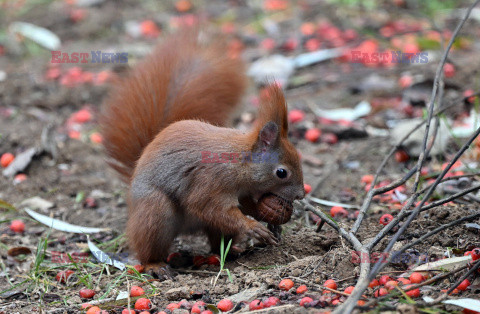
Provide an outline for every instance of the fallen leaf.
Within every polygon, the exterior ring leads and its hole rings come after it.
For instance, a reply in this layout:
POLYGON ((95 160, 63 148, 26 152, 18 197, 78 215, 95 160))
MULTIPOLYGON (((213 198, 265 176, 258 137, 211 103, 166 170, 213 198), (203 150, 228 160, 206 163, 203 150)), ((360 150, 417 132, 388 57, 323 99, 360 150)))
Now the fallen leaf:
POLYGON ((27 247, 16 247, 9 249, 7 252, 8 255, 14 257, 22 254, 24 255, 31 254, 31 249, 27 247))
POLYGON ((460 307, 474 311, 478 311, 480 308, 480 300, 473 299, 469 298, 463 298, 465 299, 446 300, 441 303, 455 305, 460 307))
POLYGON ((56 50, 60 48, 61 42, 58 36, 49 30, 30 23, 20 22, 14 22, 10 24, 9 29, 12 33, 16 33, 21 35, 35 42, 41 46, 50 50, 56 50))
POLYGON ((51 218, 47 216, 37 213, 34 211, 27 208, 24 210, 32 217, 36 220, 54 229, 66 232, 77 233, 96 233, 109 230, 109 228, 98 228, 86 227, 70 224, 57 219, 51 218))
POLYGON ((114 266, 115 267, 121 270, 123 270, 126 268, 124 263, 121 262, 117 260, 113 259, 106 253, 99 249, 95 244, 91 242, 88 236, 87 237, 88 245, 91 252, 99 262, 114 266))

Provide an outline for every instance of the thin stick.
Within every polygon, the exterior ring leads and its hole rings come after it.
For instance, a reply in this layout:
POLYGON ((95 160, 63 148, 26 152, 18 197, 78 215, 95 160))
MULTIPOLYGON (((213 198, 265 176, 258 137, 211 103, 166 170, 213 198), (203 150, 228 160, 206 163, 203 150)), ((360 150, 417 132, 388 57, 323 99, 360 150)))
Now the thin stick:
MULTIPOLYGON (((436 72, 432 94, 429 103, 429 113, 426 128, 423 146, 423 152, 419 158, 417 176, 414 185, 414 191, 417 191, 420 175, 420 170, 425 159, 426 145, 428 137, 429 124, 432 118, 435 98, 445 63, 454 40, 465 23, 474 7, 480 2, 480 0, 476 0, 469 8, 465 15, 455 29, 445 50, 436 72)), ((416 207, 412 212, 406 222, 401 226, 387 246, 384 252, 389 253, 396 242, 416 216, 426 201, 432 194, 434 189, 452 166, 455 161, 459 158, 478 135, 480 132, 480 127, 475 133, 456 155, 452 161, 437 179, 434 184, 427 192, 424 199, 416 207)), ((334 313, 348 313, 352 312, 361 296, 367 287, 372 278, 384 267, 389 263, 383 263, 383 255, 367 276, 361 276, 354 289, 351 296, 346 300, 344 304, 336 309, 334 313)), ((360 219, 360 214, 352 230, 352 235, 358 230, 361 220, 367 209, 362 207, 363 213, 360 219)))
MULTIPOLYGON (((431 284, 438 281, 448 277, 467 268, 469 266, 467 265, 464 266, 460 267, 446 273, 438 275, 427 280, 421 283, 417 284, 409 285, 411 286, 407 289, 401 289, 405 292, 420 288, 420 287, 431 284)), ((369 301, 368 303, 363 306, 362 307, 362 308, 366 308, 371 306, 386 298, 392 297, 392 295, 385 295, 369 301)))
POLYGON ((444 225, 438 227, 431 231, 414 241, 404 246, 399 250, 404 251, 405 251, 423 241, 431 236, 436 234, 447 228, 457 225, 465 221, 473 220, 474 219, 478 217, 480 217, 480 212, 477 212, 477 213, 467 216, 461 218, 444 225))

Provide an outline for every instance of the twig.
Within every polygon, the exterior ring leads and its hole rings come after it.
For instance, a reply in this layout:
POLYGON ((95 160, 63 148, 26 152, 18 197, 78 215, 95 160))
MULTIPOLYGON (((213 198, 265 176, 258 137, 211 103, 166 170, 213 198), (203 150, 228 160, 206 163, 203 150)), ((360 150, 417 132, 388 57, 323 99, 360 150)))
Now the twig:
POLYGON ((480 217, 480 212, 477 212, 477 213, 467 216, 461 218, 444 225, 438 227, 431 231, 414 241, 404 246, 399 250, 404 251, 405 251, 423 241, 431 236, 436 234, 447 228, 457 225, 465 221, 473 220, 474 219, 478 217, 480 217))
POLYGON ((478 260, 468 272, 454 283, 446 293, 447 295, 451 293, 454 289, 456 289, 461 282, 462 282, 478 269, 480 266, 480 260, 478 260))
POLYGON ((342 228, 328 216, 320 210, 305 202, 303 202, 304 206, 306 210, 310 211, 318 216, 329 225, 333 228, 345 239, 350 242, 350 243, 354 248, 356 250, 360 250, 362 249, 362 245, 358 239, 351 233, 349 233, 344 229, 342 228))
MULTIPOLYGON (((437 90, 439 86, 439 80, 441 80, 444 66, 453 43, 459 32, 465 23, 474 7, 480 2, 480 0, 476 0, 469 8, 464 16, 455 29, 444 52, 436 72, 432 94, 429 101, 429 111, 423 144, 423 151, 419 158, 417 165, 418 170, 413 189, 416 193, 419 184, 420 172, 426 157, 426 147, 431 119, 432 119, 437 90)), ((444 170, 426 194, 422 201, 415 208, 409 216, 407 220, 399 229, 395 234, 387 246, 384 252, 388 254, 391 250, 398 239, 417 215, 424 204, 440 181, 453 164, 465 151, 477 136, 480 132, 480 127, 470 139, 455 156, 454 158, 444 170)), ((351 296, 346 300, 344 304, 336 309, 334 313, 351 313, 355 307, 357 302, 373 277, 384 267, 389 263, 383 263, 383 255, 372 269, 368 275, 364 276, 361 275, 351 296)), ((367 209, 363 205, 359 216, 352 230, 352 234, 356 233, 367 209)), ((368 197, 374 197, 370 190, 368 197)), ((415 193, 411 199, 416 200, 415 193)), ((372 181, 372 189, 375 183, 372 181)), ((379 172, 377 170, 377 178, 379 172)))
MULTIPOLYGON (((448 272, 431 278, 421 283, 417 284, 409 285, 411 286, 407 289, 401 289, 406 292, 407 292, 438 281, 448 277, 467 268, 469 266, 467 265, 460 267, 448 272)), ((361 308, 366 308, 371 306, 375 304, 384 299, 391 297, 393 295, 387 295, 376 298, 370 301, 361 308)))
MULTIPOLYGON (((396 217, 386 226, 381 230, 367 246, 370 250, 376 246, 386 234, 392 230, 394 226, 396 226, 398 222, 402 220, 413 211, 403 210, 406 208, 410 208, 413 203, 411 198, 404 207, 396 217)), ((422 207, 420 212, 442 205, 474 191, 480 189, 480 184, 466 189, 447 198, 443 199, 433 202, 428 205, 422 207)))

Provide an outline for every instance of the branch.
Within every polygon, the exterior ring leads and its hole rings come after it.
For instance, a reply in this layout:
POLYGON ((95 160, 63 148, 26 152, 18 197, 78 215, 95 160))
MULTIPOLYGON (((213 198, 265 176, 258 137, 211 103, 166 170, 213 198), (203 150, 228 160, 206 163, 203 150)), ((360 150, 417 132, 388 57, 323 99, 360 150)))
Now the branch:
MULTIPOLYGON (((480 2, 480 0, 476 0, 469 8, 463 18, 457 26, 444 52, 436 72, 432 94, 429 103, 429 112, 423 145, 423 152, 419 158, 417 165, 418 170, 416 180, 414 184, 414 191, 417 191, 420 175, 420 171, 425 159, 426 147, 430 123, 432 118, 435 100, 437 91, 443 72, 443 68, 453 43, 459 32, 465 23, 474 7, 480 2)), ((464 152, 478 135, 480 132, 480 127, 466 144, 462 148, 437 179, 420 203, 412 212, 406 222, 401 226, 387 246, 384 252, 388 254, 391 250, 393 246, 419 212, 422 207, 440 181, 453 164, 464 152)), ((367 287, 369 283, 383 267, 389 263, 383 263, 383 255, 371 271, 369 275, 364 278, 360 277, 352 294, 343 305, 337 308, 334 313, 351 313, 355 307, 357 302, 367 287)), ((361 221, 367 209, 362 206, 360 214, 352 230, 352 235, 358 230, 361 221)), ((367 199, 364 205, 372 200, 367 199)), ((369 197, 373 194, 370 190, 369 197)))

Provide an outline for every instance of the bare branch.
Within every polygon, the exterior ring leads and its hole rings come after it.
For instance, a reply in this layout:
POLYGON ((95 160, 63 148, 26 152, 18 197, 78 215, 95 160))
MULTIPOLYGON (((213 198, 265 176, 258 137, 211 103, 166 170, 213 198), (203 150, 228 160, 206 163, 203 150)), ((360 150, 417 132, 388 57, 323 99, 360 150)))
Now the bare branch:
MULTIPOLYGON (((417 174, 414 185, 413 191, 417 192, 420 176, 420 171, 426 158, 426 152, 429 129, 434 110, 434 103, 439 85, 443 72, 443 68, 446 62, 450 50, 456 37, 470 15, 471 11, 480 1, 476 0, 469 8, 464 16, 455 29, 443 54, 435 75, 433 88, 428 107, 429 111, 423 144, 423 152, 420 156, 417 165, 417 174)), ((477 136, 480 132, 480 127, 475 133, 456 155, 446 168, 442 172, 428 191, 423 199, 410 214, 407 220, 399 229, 392 238, 384 252, 389 254, 393 246, 419 212, 421 208, 433 192, 435 188, 453 164, 465 151, 477 136)), ((371 279, 374 278, 379 271, 389 263, 383 263, 383 257, 381 257, 370 272, 368 276, 360 276, 352 295, 346 300, 344 304, 336 309, 334 313, 351 313, 355 307, 357 302, 367 287, 371 279)), ((367 198, 362 206, 361 211, 353 228, 351 234, 354 234, 358 229, 371 200, 367 198)), ((371 190, 367 197, 370 196, 373 198, 373 194, 371 190)), ((372 189, 376 183, 372 181, 372 189)), ((397 252, 402 254, 402 251, 397 252)), ((378 177, 378 170, 376 177, 378 177)))

